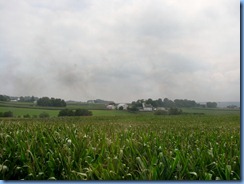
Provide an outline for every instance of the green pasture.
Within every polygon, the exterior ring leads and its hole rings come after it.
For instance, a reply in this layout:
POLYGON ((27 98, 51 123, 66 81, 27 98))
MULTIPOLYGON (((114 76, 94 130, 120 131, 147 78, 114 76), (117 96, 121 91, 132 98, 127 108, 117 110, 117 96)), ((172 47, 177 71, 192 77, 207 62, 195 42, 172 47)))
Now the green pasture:
MULTIPOLYGON (((1 107, 0 105, 0 112, 12 111, 15 118, 16 117, 22 117, 27 114, 28 114, 31 116, 37 116, 41 113, 43 112, 47 112, 50 116, 51 117, 57 117, 60 110, 56 110, 42 109, 30 108, 26 108, 8 107, 1 107)), ((117 116, 132 115, 134 114, 126 111, 112 110, 91 110, 93 114, 93 116, 117 116)))
POLYGON ((182 111, 185 113, 202 113, 208 115, 220 115, 233 114, 240 115, 240 110, 238 109, 231 109, 215 108, 210 109, 212 108, 182 108, 182 111))
POLYGON ((16 117, 23 117, 25 115, 29 114, 31 116, 39 116, 39 114, 43 112, 47 112, 50 116, 50 117, 54 117, 58 116, 59 110, 53 110, 41 109, 29 108, 25 108, 9 107, 1 107, 0 105, 0 112, 12 111, 15 118, 16 117))

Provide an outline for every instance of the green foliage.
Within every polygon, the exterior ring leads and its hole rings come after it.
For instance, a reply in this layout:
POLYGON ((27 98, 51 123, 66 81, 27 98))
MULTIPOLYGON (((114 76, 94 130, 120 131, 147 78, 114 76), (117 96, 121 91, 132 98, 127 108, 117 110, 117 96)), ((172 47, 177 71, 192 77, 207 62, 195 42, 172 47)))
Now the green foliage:
POLYGON ((92 112, 86 109, 78 109, 74 110, 70 109, 62 109, 64 110, 60 110, 58 116, 92 116, 92 112))
POLYGON ((73 116, 74 114, 74 113, 72 109, 62 109, 64 110, 60 110, 58 116, 73 116))
POLYGON ((123 110, 123 106, 121 106, 117 109, 119 110, 123 110))
POLYGON ((185 100, 179 99, 175 99, 174 102, 176 107, 194 107, 198 106, 196 102, 194 100, 190 100, 184 99, 185 100))
POLYGON ((28 114, 23 115, 24 118, 28 118, 32 117, 28 114))
POLYGON ((76 109, 74 113, 74 116, 91 116, 92 114, 92 112, 86 109, 76 109))
POLYGON ((49 118, 50 116, 47 112, 43 112, 41 113, 40 113, 39 117, 42 118, 49 118))
POLYGON ((156 115, 167 115, 168 113, 168 111, 164 110, 158 110, 153 113, 156 115))
POLYGON ((170 108, 168 112, 169 115, 177 115, 182 114, 182 110, 177 108, 170 108))
POLYGON ((37 105, 39 106, 43 106, 58 107, 64 107, 66 106, 66 102, 64 100, 52 98, 51 99, 48 97, 43 97, 37 100, 37 105))
POLYGON ((139 111, 137 107, 134 105, 132 106, 127 108, 128 111, 131 112, 135 112, 139 111))
POLYGON ((215 102, 207 102, 206 104, 208 108, 216 108, 217 107, 217 103, 215 102))
POLYGON ((158 117, 160 116, 148 116, 134 115, 122 117, 120 116, 103 117, 85 117, 81 119, 77 117, 68 118, 36 119, 0 120, 0 142, 2 146, 0 153, 0 179, 5 180, 18 180, 22 179, 29 180, 45 180, 49 179, 64 180, 183 180, 240 180, 240 115, 204 116, 195 116, 187 115, 158 117))
POLYGON ((136 102, 134 101, 133 100, 132 105, 137 107, 138 108, 142 107, 142 105, 143 103, 152 105, 154 107, 164 107, 168 108, 179 107, 199 107, 200 105, 201 104, 197 104, 194 100, 190 100, 184 99, 185 100, 180 99, 176 99, 173 101, 165 97, 163 101, 160 97, 158 100, 154 100, 150 98, 146 100, 137 100, 136 102))
POLYGON ((13 117, 13 112, 11 111, 8 111, 4 112, 0 112, 0 117, 13 117))
POLYGON ((10 101, 10 97, 5 95, 0 95, 0 101, 10 101))
POLYGON ((39 98, 32 96, 31 97, 29 96, 24 96, 26 97, 21 96, 19 99, 19 102, 33 102, 39 98))

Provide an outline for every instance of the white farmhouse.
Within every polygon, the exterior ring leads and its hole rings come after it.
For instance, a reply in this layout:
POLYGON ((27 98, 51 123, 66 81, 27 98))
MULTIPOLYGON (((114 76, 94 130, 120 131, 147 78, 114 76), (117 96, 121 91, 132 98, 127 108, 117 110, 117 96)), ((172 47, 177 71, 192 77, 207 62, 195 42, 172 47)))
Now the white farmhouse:
POLYGON ((142 111, 153 111, 153 106, 151 104, 147 104, 143 103, 143 105, 142 103, 143 109, 139 110, 142 111))
POLYGON ((116 108, 115 105, 107 105, 106 108, 110 110, 114 110, 116 108))

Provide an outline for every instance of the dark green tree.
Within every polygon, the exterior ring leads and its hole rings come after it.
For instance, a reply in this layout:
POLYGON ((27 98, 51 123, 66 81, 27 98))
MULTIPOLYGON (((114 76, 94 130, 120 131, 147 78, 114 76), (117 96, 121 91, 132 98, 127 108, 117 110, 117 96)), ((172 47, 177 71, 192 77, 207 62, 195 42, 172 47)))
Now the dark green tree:
POLYGON ((168 112, 169 115, 177 115, 182 114, 182 110, 177 108, 170 108, 168 112))
POLYGON ((12 111, 8 111, 3 113, 3 117, 13 117, 13 112, 12 111))
POLYGON ((215 102, 207 102, 206 104, 208 108, 217 108, 217 103, 215 102))
POLYGON ((168 99, 169 98, 165 98, 163 104, 164 102, 164 107, 169 108, 175 107, 175 105, 173 101, 168 99))
POLYGON ((154 112, 154 115, 167 115, 169 113, 165 110, 158 110, 154 112))
POLYGON ((117 109, 122 110, 123 110, 123 106, 121 106, 117 109))
POLYGON ((134 105, 132 105, 132 106, 127 108, 128 111, 131 112, 136 112, 140 110, 134 105))
POLYGON ((74 113, 72 109, 62 109, 61 111, 60 109, 58 116, 74 116, 74 113))
POLYGON ((49 118, 50 116, 47 112, 43 112, 41 113, 40 113, 39 117, 42 118, 49 118))
POLYGON ((40 106, 45 106, 60 107, 64 107, 66 106, 66 102, 64 100, 60 99, 51 98, 51 99, 47 97, 43 97, 37 100, 37 105, 40 106))
POLYGON ((10 97, 5 95, 0 95, 0 101, 10 101, 10 97))
POLYGON ((91 116, 92 114, 92 112, 86 109, 76 109, 74 113, 75 116, 91 116))

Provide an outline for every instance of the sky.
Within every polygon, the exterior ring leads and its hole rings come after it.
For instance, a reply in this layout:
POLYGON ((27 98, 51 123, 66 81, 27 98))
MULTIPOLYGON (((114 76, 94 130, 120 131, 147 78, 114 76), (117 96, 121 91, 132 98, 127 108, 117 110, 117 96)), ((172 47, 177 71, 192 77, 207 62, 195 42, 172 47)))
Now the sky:
POLYGON ((92 99, 98 99, 111 100, 117 102, 130 102, 140 99, 156 99, 161 98, 194 100, 198 102, 211 101, 240 101, 240 1, 225 0, 129 0, 8 0, 0 0, 0 77, 2 84, 0 88, 0 94, 12 96, 33 96, 42 97, 46 96, 71 100, 86 101, 92 99))

